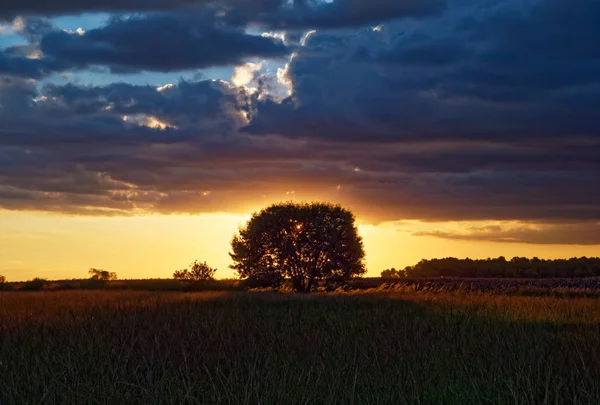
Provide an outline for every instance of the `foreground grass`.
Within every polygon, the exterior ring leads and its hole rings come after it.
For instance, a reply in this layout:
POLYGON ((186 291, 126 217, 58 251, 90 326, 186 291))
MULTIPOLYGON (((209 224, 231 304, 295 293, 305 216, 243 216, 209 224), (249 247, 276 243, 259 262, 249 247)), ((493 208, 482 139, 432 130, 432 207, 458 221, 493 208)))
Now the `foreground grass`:
POLYGON ((438 292, 378 292, 304 296, 263 293, 202 293, 102 291, 70 291, 31 293, 0 293, 0 404, 448 404, 530 404, 600 404, 600 300, 596 298, 534 297, 438 292))

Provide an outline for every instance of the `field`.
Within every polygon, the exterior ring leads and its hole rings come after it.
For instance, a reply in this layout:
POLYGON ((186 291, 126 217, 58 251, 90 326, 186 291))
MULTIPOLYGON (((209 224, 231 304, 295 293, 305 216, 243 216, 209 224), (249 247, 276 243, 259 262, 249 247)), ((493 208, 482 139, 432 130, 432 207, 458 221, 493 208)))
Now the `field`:
POLYGON ((74 291, 0 292, 0 404, 428 404, 600 404, 600 299, 586 294, 524 295, 490 293, 479 290, 386 286, 380 288, 325 294, 298 295, 263 292, 74 291))

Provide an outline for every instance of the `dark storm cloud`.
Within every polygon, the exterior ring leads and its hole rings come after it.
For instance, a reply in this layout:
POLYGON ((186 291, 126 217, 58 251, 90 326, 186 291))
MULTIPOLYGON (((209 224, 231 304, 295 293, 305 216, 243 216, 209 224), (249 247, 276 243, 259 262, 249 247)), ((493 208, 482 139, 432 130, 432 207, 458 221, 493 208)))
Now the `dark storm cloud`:
POLYGON ((84 2, 72 0, 61 0, 50 2, 38 0, 5 0, 2 5, 0 17, 9 18, 18 15, 50 15, 73 14, 85 12, 139 12, 169 10, 180 10, 185 13, 193 13, 200 9, 209 8, 221 11, 225 20, 240 25, 255 23, 274 29, 333 28, 359 26, 402 17, 419 17, 438 13, 444 9, 446 0, 335 0, 331 1, 313 0, 251 0, 230 0, 222 1, 200 0, 95 0, 84 2))
MULTIPOLYGON (((7 119, 12 118, 20 119, 33 105, 33 100, 37 95, 37 91, 34 81, 22 78, 12 77, 6 77, 0 76, 0 121, 4 124, 7 119)), ((1 132, 4 125, 0 127, 1 132)), ((1 140, 0 145, 2 145, 1 140)))
POLYGON ((0 100, 6 100, 6 107, 11 109, 9 114, 0 109, 3 125, 0 129, 0 144, 25 147, 34 146, 62 147, 71 144, 111 146, 191 141, 195 138, 220 137, 234 133, 243 123, 241 112, 247 109, 248 96, 243 89, 234 88, 223 82, 215 81, 183 82, 160 89, 148 86, 140 86, 118 83, 102 87, 92 87, 71 85, 61 86, 48 85, 38 95, 32 81, 7 78, 0 84, 0 100), (165 121, 169 124, 162 131, 151 127, 150 116, 160 121, 165 121), (22 100, 18 103, 8 102, 10 100, 22 100))
POLYGON ((39 42, 41 38, 50 33, 59 30, 50 21, 44 18, 32 17, 26 18, 20 18, 19 25, 18 34, 27 40, 29 44, 23 45, 18 45, 0 49, 0 75, 7 75, 24 78, 40 79, 52 74, 60 72, 75 67, 71 64, 51 58, 45 58, 42 54, 39 48, 39 42))
POLYGON ((236 64, 249 57, 273 58, 282 56, 290 52, 278 39, 246 34, 241 28, 217 26, 209 17, 183 14, 154 14, 149 16, 120 19, 113 19, 107 26, 87 31, 84 35, 59 31, 50 33, 42 38, 40 47, 45 55, 75 66, 101 65, 110 67, 113 71, 155 71, 168 72, 236 64))
MULTIPOLYGON (((183 82, 162 89, 124 84, 91 87, 71 85, 45 87, 35 102, 11 111, 19 120, 4 119, 5 125, 0 132, 0 184, 8 188, 12 197, 1 203, 5 208, 17 208, 22 195, 22 207, 80 213, 95 207, 94 214, 108 208, 111 213, 139 209, 162 212, 196 212, 236 210, 294 196, 301 199, 321 198, 348 204, 363 218, 375 221, 403 218, 433 220, 494 219, 542 220, 547 218, 597 220, 600 195, 594 184, 600 181, 598 171, 589 171, 595 145, 574 143, 537 145, 536 156, 528 159, 527 145, 504 146, 462 144, 364 144, 357 148, 355 144, 336 141, 296 141, 285 137, 249 136, 236 132, 246 123, 242 113, 249 110, 252 98, 244 91, 221 82, 203 81, 194 83, 183 82), (157 129, 141 126, 151 116, 178 128, 157 129), (563 171, 579 152, 588 165, 563 171), (494 162, 506 165, 501 172, 489 166, 494 162), (135 125, 135 115, 142 116, 135 125), (456 161, 465 161, 459 168, 456 161)), ((14 97, 22 91, 24 100, 35 95, 35 87, 25 80, 0 87, 14 97)))
MULTIPOLYGON (((113 18, 106 26, 91 30, 82 35, 57 29, 47 20, 34 16, 27 16, 21 19, 23 28, 18 32, 32 43, 39 43, 43 56, 42 60, 32 62, 15 58, 0 61, 0 72, 25 77, 40 78, 59 71, 83 69, 96 65, 107 66, 115 73, 133 73, 143 71, 154 71, 167 72, 236 64, 249 57, 276 58, 289 54, 293 49, 289 49, 278 39, 244 33, 248 24, 261 24, 267 29, 319 27, 349 27, 377 21, 410 16, 420 16, 440 11, 445 3, 439 0, 387 2, 389 1, 339 0, 331 2, 310 2, 298 1, 293 4, 280 1, 245 2, 232 0, 232 2, 204 4, 183 10, 156 13, 126 18, 113 18)), ((289 32, 287 38, 300 38, 299 33, 289 32)))
POLYGON ((0 75, 8 75, 26 78, 38 79, 54 73, 63 71, 71 66, 52 59, 42 59, 27 57, 23 52, 35 52, 35 49, 28 49, 32 47, 23 46, 25 47, 12 47, 0 52, 0 75))
POLYGON ((29 15, 48 15, 75 14, 85 12, 116 11, 143 11, 167 9, 180 8, 205 2, 204 0, 89 0, 85 1, 75 0, 57 0, 53 1, 39 0, 3 0, 0 12, 0 17, 11 17, 22 14, 29 15))
POLYGON ((22 99, 23 103, 11 105, 11 110, 4 114, 4 108, 0 108, 0 114, 3 124, 0 130, 0 176, 0 206, 11 209, 36 209, 77 213, 108 214, 139 209, 156 210, 157 202, 167 197, 161 190, 179 193, 183 196, 202 194, 202 185, 215 185, 222 176, 234 178, 234 173, 218 174, 209 167, 218 164, 218 158, 211 158, 207 167, 197 160, 211 155, 211 150, 244 148, 243 140, 230 139, 244 122, 241 113, 245 108, 246 98, 244 91, 220 82, 207 81, 191 83, 184 82, 158 89, 146 86, 115 84, 106 87, 48 86, 38 95, 32 81, 14 79, 7 79, 0 84, 0 101, 22 99), (165 120, 170 127, 156 127, 165 120))
POLYGON ((418 144, 419 148, 404 144, 401 149, 386 145, 386 151, 377 156, 377 160, 358 161, 358 165, 366 169, 370 167, 394 171, 398 170, 408 173, 438 172, 449 173, 466 173, 476 170, 482 170, 508 172, 517 172, 521 171, 542 172, 548 171, 551 167, 565 171, 594 171, 599 169, 600 143, 592 140, 586 141, 571 141, 564 139, 551 142, 544 140, 512 144, 496 144, 471 142, 435 143, 418 144))
POLYGON ((71 84, 62 86, 50 85, 43 88, 44 95, 51 98, 51 102, 40 104, 43 112, 52 115, 60 114, 61 110, 70 115, 82 115, 100 113, 114 115, 149 114, 167 120, 177 127, 191 127, 208 119, 220 120, 224 123, 229 123, 237 128, 237 117, 232 116, 242 109, 246 109, 249 102, 248 95, 243 89, 233 87, 224 82, 207 80, 206 81, 190 82, 182 81, 159 88, 150 86, 133 85, 125 83, 116 83, 105 86, 82 86, 71 84))
MULTIPOLYGON (((75 66, 100 64, 115 70, 170 70, 207 63, 231 63, 264 49, 276 50, 270 56, 294 53, 279 77, 261 71, 251 83, 257 91, 218 81, 183 82, 161 88, 117 83, 105 86, 47 85, 40 88, 30 79, 10 77, 0 81, 0 207, 107 215, 143 212, 244 212, 281 199, 325 199, 345 204, 369 222, 417 218, 426 221, 497 220, 518 221, 523 227, 474 229, 456 236, 442 229, 433 236, 518 241, 528 243, 599 243, 592 235, 600 218, 600 115, 600 76, 598 67, 600 34, 593 22, 600 19, 598 3, 582 0, 581 9, 571 10, 564 0, 484 1, 454 0, 441 16, 389 21, 376 29, 318 30, 292 50, 271 38, 253 37, 247 46, 247 34, 203 17, 160 14, 114 22, 84 35, 55 32, 45 33, 40 44, 46 58, 75 66), (263 91, 288 86, 292 94, 282 100, 263 91), (589 35, 576 41, 568 36, 572 32, 589 35), (229 43, 228 49, 215 49, 217 43, 229 43), (212 21, 205 26, 192 21, 212 21)), ((281 8, 279 0, 268 3, 247 3, 244 7, 256 7, 257 22, 281 8)), ((7 57, 24 59, 30 48, 8 50, 7 57)), ((369 6, 359 1, 309 7, 369 6)), ((222 20, 234 24, 234 14, 225 14, 222 20)), ((396 7, 396 2, 377 3, 382 7, 396 7)))
POLYGON ((446 5, 446 0, 336 0, 330 1, 296 0, 292 1, 282 0, 260 0, 256 1, 238 0, 231 0, 225 3, 229 6, 227 19, 231 21, 257 23, 272 29, 287 29, 340 28, 361 26, 367 24, 376 24, 380 22, 405 17, 421 17, 440 13, 446 5))
POLYGON ((600 2, 584 0, 575 7, 563 0, 488 2, 478 6, 468 2, 452 2, 456 6, 440 18, 430 18, 419 23, 399 21, 386 24, 379 30, 364 28, 353 33, 319 31, 310 36, 286 68, 287 78, 292 85, 293 95, 281 103, 263 100, 251 125, 246 129, 251 133, 280 133, 300 137, 309 136, 362 141, 389 141, 431 139, 471 139, 505 141, 527 137, 541 139, 571 136, 599 136, 600 116, 596 113, 600 100, 600 27, 600 2))

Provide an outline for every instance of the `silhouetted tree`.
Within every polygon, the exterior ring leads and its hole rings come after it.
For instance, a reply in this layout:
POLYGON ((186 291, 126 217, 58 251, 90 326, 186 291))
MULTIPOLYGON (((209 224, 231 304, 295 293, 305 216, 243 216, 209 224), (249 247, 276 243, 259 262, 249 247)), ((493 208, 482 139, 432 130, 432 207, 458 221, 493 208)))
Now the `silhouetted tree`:
POLYGON ((381 273, 381 277, 386 278, 397 278, 403 277, 407 276, 405 270, 398 270, 392 267, 392 268, 384 270, 381 273))
POLYGON ((340 282, 365 273, 363 244, 356 228, 354 214, 340 206, 326 203, 298 203, 288 202, 273 205, 253 214, 248 223, 239 229, 239 233, 233 237, 231 244, 233 252, 229 254, 235 263, 229 267, 235 270, 240 278, 259 285, 279 287, 285 279, 290 279, 294 290, 301 292, 309 292, 319 280, 340 282))
POLYGON ((216 268, 212 268, 208 266, 206 262, 201 263, 196 260, 191 265, 191 270, 186 269, 175 271, 173 275, 173 279, 184 280, 191 280, 195 281, 204 280, 214 280, 214 275, 217 270, 216 268))
POLYGON ((88 272, 91 276, 90 279, 94 280, 105 281, 112 281, 117 280, 117 276, 116 273, 100 269, 90 268, 88 272))
POLYGON ((468 258, 460 259, 450 257, 441 259, 422 260, 414 266, 405 267, 407 277, 495 277, 518 278, 583 277, 600 276, 600 258, 596 257, 588 258, 587 257, 566 259, 548 260, 536 258, 513 257, 509 262, 502 256, 499 257, 473 260, 468 258))
POLYGON ((6 279, 4 276, 0 275, 0 291, 7 290, 11 289, 11 288, 6 279))

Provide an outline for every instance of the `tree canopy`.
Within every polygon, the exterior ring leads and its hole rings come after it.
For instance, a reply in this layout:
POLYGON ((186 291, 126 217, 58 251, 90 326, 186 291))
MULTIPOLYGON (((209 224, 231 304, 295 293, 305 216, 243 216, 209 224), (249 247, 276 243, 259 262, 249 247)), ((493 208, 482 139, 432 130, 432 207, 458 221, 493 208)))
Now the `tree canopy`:
POLYGON ((272 205, 254 214, 245 226, 240 227, 239 232, 231 241, 232 251, 230 255, 234 263, 230 267, 235 270, 240 278, 253 281, 260 285, 278 287, 286 278, 290 280, 294 289, 300 292, 310 292, 318 280, 342 281, 365 273, 364 259, 365 255, 362 240, 355 225, 355 217, 350 211, 340 206, 322 202, 306 203, 287 202, 272 205))
POLYGON ((117 280, 117 274, 114 272, 110 272, 106 270, 91 268, 90 268, 88 272, 91 276, 90 279, 94 280, 109 281, 117 280))
POLYGON ((206 280, 214 280, 214 275, 217 269, 216 268, 212 268, 205 262, 198 262, 196 259, 191 265, 189 271, 188 269, 178 270, 173 273, 173 278, 179 280, 191 280, 195 281, 206 280))
POLYGON ((381 273, 381 277, 386 278, 396 278, 405 277, 406 275, 405 270, 399 270, 392 267, 393 268, 383 270, 381 273))
POLYGON ((536 258, 516 257, 508 260, 501 256, 497 258, 479 259, 460 259, 451 257, 439 259, 423 260, 413 266, 406 267, 404 270, 407 277, 503 277, 510 278, 581 277, 600 276, 600 258, 596 257, 586 258, 588 257, 549 260, 536 258))

